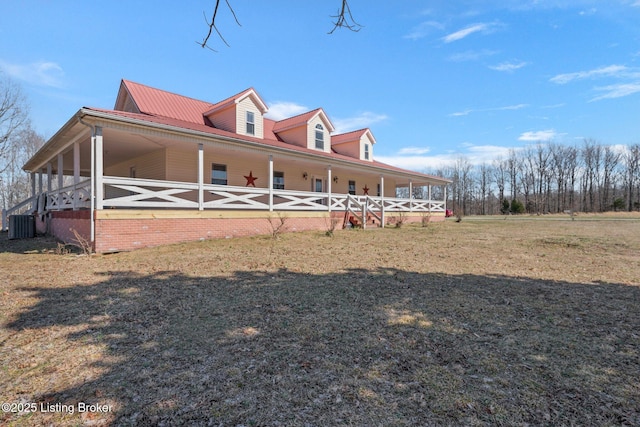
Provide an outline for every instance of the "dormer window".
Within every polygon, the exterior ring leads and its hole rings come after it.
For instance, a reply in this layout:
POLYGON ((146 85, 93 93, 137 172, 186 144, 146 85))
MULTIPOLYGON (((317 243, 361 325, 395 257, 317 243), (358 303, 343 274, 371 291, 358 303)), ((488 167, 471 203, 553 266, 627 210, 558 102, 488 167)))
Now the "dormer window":
POLYGON ((369 144, 364 143, 364 158, 365 160, 369 160, 370 158, 369 144))
POLYGON ((250 111, 246 111, 246 134, 251 135, 255 135, 255 120, 254 113, 250 111))
POLYGON ((315 148, 320 150, 324 150, 324 129, 322 125, 318 123, 315 127, 315 148))

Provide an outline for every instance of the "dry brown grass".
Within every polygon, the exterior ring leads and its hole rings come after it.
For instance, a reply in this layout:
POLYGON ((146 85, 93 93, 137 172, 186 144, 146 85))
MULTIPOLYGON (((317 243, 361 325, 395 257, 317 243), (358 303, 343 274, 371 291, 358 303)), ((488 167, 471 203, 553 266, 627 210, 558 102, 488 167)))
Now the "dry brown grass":
POLYGON ((607 219, 580 216, 574 222, 565 217, 491 219, 404 226, 400 229, 337 231, 332 238, 321 232, 201 242, 89 258, 59 251, 52 240, 7 241, 4 233, 0 242, 1 295, 0 310, 0 402, 75 405, 79 402, 113 405, 110 413, 0 413, 0 424, 20 426, 45 425, 217 425, 232 426, 351 425, 386 426, 443 425, 640 425, 640 220, 618 216, 607 219))

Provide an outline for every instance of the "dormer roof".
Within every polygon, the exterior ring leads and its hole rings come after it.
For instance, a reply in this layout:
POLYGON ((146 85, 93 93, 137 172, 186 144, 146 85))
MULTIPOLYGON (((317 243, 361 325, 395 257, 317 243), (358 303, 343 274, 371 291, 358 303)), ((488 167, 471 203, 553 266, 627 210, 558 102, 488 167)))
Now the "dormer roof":
POLYGON ((212 105, 209 109, 204 112, 204 115, 207 116, 215 113, 215 112, 223 110, 241 102, 248 97, 253 101, 254 105, 260 110, 262 114, 265 114, 268 110, 267 106, 258 94, 253 88, 249 88, 241 92, 217 103, 212 105))
POLYGON ((367 135, 371 143, 375 145, 376 141, 372 133, 369 128, 364 128, 366 129, 362 129, 340 134, 334 135, 331 136, 331 144, 334 145, 355 141, 360 139, 364 136, 367 135))
POLYGON ((317 108, 317 109, 292 117, 279 121, 274 124, 273 131, 275 133, 281 132, 301 126, 306 125, 318 116, 319 116, 325 124, 329 132, 333 132, 335 128, 322 108, 317 108))

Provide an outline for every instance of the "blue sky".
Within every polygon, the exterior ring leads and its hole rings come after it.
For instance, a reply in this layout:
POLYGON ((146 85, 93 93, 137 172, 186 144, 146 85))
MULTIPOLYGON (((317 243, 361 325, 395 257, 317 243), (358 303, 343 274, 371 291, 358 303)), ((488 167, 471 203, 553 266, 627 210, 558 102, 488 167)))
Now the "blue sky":
POLYGON ((242 27, 237 26, 226 6, 219 9, 218 25, 230 47, 214 36, 210 40, 217 53, 197 46, 207 32, 202 12, 211 17, 214 1, 36 1, 2 1, 0 17, 0 70, 21 85, 30 104, 35 130, 50 138, 81 106, 112 108, 121 78, 211 102, 215 102, 253 86, 269 106, 272 117, 293 115, 321 106, 341 132, 369 126, 377 140, 373 155, 379 160, 420 171, 434 169, 462 156, 474 163, 489 161, 511 149, 549 140, 565 144, 580 144, 585 137, 610 145, 624 145, 640 142, 640 0, 530 0, 474 1, 418 0, 389 1, 349 0, 355 20, 364 27, 357 33, 339 29, 330 36, 331 17, 340 6, 340 0, 230 0, 242 27))

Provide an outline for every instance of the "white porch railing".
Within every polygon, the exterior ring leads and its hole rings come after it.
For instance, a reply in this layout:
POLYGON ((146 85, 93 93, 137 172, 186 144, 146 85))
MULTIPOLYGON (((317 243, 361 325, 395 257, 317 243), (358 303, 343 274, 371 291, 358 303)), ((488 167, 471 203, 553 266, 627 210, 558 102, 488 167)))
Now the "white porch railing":
MULTIPOLYGON (((316 211, 328 211, 330 206, 332 211, 343 211, 352 208, 362 209, 366 205, 367 209, 381 221, 380 211, 397 212, 444 212, 444 201, 435 201, 416 199, 385 198, 368 196, 354 196, 347 194, 285 190, 223 185, 204 184, 202 187, 204 196, 202 203, 203 209, 291 210, 316 211)), ((105 191, 104 207, 153 208, 186 208, 195 209, 199 208, 198 195, 199 185, 195 183, 116 177, 104 177, 105 191)))
POLYGON ((46 210, 64 210, 84 208, 89 208, 91 195, 90 190, 90 180, 86 180, 77 184, 74 184, 46 193, 47 200, 46 203, 46 210))
MULTIPOLYGON (((205 184, 145 179, 104 176, 102 180, 104 187, 104 198, 101 202, 103 207, 126 208, 223 209, 253 210, 326 211, 358 211, 361 219, 370 214, 382 223, 385 212, 445 212, 444 201, 363 196, 322 192, 313 192, 205 184), (202 188, 203 200, 198 199, 202 188)), ((46 210, 63 210, 89 208, 91 200, 89 180, 46 193, 46 210)), ((38 196, 34 196, 8 210, 3 211, 3 229, 7 229, 7 216, 21 212, 35 212, 38 208, 38 196)))

